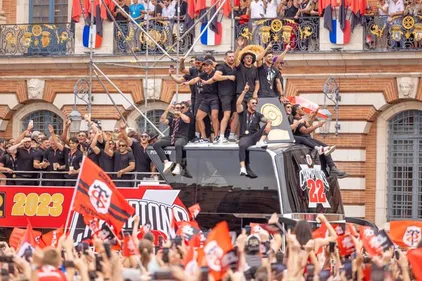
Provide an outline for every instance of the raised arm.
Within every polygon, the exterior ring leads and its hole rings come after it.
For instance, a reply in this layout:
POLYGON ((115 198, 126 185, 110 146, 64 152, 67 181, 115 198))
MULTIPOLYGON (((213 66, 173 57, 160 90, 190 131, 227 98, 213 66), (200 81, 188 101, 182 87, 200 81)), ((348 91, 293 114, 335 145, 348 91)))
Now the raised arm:
POLYGON ((11 146, 7 149, 7 152, 10 153, 13 151, 17 150, 20 146, 22 146, 25 141, 29 139, 30 142, 30 138, 28 137, 24 137, 24 138, 19 141, 21 142, 16 142, 15 145, 11 146))
POLYGON ((56 136, 54 132, 54 128, 50 123, 48 126, 48 129, 51 135, 51 138, 52 140, 60 151, 63 151, 64 147, 62 143, 58 140, 57 135, 56 136))
POLYGON ((175 107, 171 104, 170 104, 161 116, 160 119, 160 123, 167 125, 169 124, 169 122, 167 118, 167 117, 169 110, 173 109, 175 107))
POLYGON ((27 127, 26 130, 21 133, 18 138, 15 139, 15 143, 18 143, 22 141, 20 140, 23 140, 26 136, 30 135, 32 128, 33 130, 33 126, 32 122, 30 122, 27 127))
POLYGON ((121 135, 123 139, 124 140, 125 140, 129 147, 131 147, 133 143, 133 140, 127 135, 126 128, 126 124, 122 121, 120 121, 120 129, 121 135))
POLYGON ((111 136, 106 134, 103 131, 104 136, 103 136, 106 142, 105 145, 104 152, 111 157, 113 157, 114 153, 114 152, 110 147, 111 136))
POLYGON ((274 66, 277 66, 284 58, 287 53, 291 48, 290 44, 288 44, 283 52, 284 53, 282 53, 279 55, 274 63, 274 66))
POLYGON ((96 155, 97 155, 102 151, 98 148, 97 143, 99 136, 103 134, 99 129, 95 134, 93 139, 91 140, 90 147, 96 155))
POLYGON ((179 71, 182 73, 186 74, 190 74, 189 69, 185 67, 185 59, 183 56, 181 59, 180 57, 179 66, 179 71))
POLYGON ((249 91, 249 86, 247 82, 242 92, 238 98, 236 102, 236 109, 237 113, 239 113, 243 112, 243 102, 245 94, 249 91))
POLYGON ((317 124, 312 126, 308 128, 306 128, 303 126, 299 129, 302 134, 309 134, 313 132, 318 128, 323 126, 325 122, 325 120, 323 120, 317 123, 317 124))
POLYGON ((69 119, 67 119, 64 124, 63 132, 61 138, 64 143, 68 143, 69 141, 69 129, 71 124, 71 120, 69 119))
POLYGON ((263 59, 267 51, 268 51, 272 48, 272 44, 271 41, 263 51, 259 53, 256 59, 257 67, 261 67, 263 63, 263 59))
POLYGON ((183 82, 182 85, 193 85, 201 80, 201 79, 200 77, 196 77, 186 82, 183 82))
POLYGON ((171 68, 169 70, 169 77, 178 84, 183 84, 181 83, 186 82, 185 78, 183 77, 178 77, 174 75, 175 70, 171 68))
POLYGON ((235 58, 235 64, 237 67, 241 63, 238 57, 241 50, 245 47, 246 43, 246 39, 242 37, 239 37, 237 40, 237 47, 234 54, 235 58))

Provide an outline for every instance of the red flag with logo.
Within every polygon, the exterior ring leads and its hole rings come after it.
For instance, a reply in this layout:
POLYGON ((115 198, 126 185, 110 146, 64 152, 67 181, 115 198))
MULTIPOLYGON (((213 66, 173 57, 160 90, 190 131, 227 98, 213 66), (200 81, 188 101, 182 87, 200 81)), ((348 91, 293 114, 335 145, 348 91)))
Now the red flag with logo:
POLYGON ((419 242, 421 238, 422 222, 420 221, 390 221, 390 229, 389 236, 393 242, 401 247, 416 247, 419 242))
POLYGON ((422 258, 422 248, 417 248, 419 249, 413 249, 408 251, 407 253, 407 257, 412 268, 412 270, 417 281, 422 281, 422 268, 421 264, 422 258))
POLYGON ((41 235, 39 243, 40 248, 43 248, 51 246, 52 247, 57 247, 59 238, 64 234, 64 230, 63 226, 60 228, 41 235))
POLYGON ((353 241, 350 235, 348 234, 344 235, 338 236, 337 241, 338 246, 340 255, 343 257, 351 255, 355 250, 355 246, 353 241))
POLYGON ((368 237, 372 237, 375 236, 375 233, 373 228, 368 226, 360 226, 359 231, 360 240, 363 240, 368 237))
POLYGON ((201 210, 200 205, 198 204, 196 204, 188 208, 189 212, 191 216, 192 220, 194 220, 200 212, 201 210))
POLYGON ((324 222, 318 229, 314 230, 312 234, 313 238, 313 239, 320 238, 324 238, 326 237, 326 233, 328 229, 327 228, 324 222))
POLYGON ((221 280, 225 273, 222 264, 222 260, 227 252, 233 249, 228 225, 226 221, 224 221, 217 224, 214 228, 208 235, 204 248, 205 258, 209 268, 210 273, 214 278, 214 280, 221 280))
MULTIPOLYGON (((21 243, 26 232, 26 229, 16 228, 14 228, 9 238, 9 246, 15 249, 16 250, 20 247, 21 243)), ((38 236, 39 237, 40 237, 42 233, 39 231, 33 231, 35 239, 36 241, 38 236)))
POLYGON ((76 187, 76 193, 73 205, 73 210, 89 218, 97 218, 104 221, 111 226, 113 226, 115 233, 119 233, 126 222, 135 212, 134 208, 128 204, 124 197, 116 188, 113 182, 109 176, 89 158, 84 157, 76 187))
POLYGON ((35 232, 33 231, 32 226, 29 220, 28 221, 28 225, 26 230, 21 241, 20 242, 19 248, 17 252, 18 257, 22 257, 27 249, 34 251, 33 250, 37 244, 35 237, 36 238, 37 237, 35 232))

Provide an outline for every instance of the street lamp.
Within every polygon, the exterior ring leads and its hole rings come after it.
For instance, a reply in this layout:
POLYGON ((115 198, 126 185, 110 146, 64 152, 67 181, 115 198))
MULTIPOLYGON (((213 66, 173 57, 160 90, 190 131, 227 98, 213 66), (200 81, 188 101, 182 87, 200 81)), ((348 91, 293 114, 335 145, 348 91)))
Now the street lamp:
POLYGON ((82 117, 81 113, 77 110, 77 99, 79 99, 86 103, 88 106, 88 111, 90 114, 90 105, 91 101, 89 95, 90 90, 89 83, 86 79, 82 78, 77 81, 74 87, 74 105, 69 117, 71 121, 70 130, 71 133, 77 133, 79 132, 81 127, 82 117), (86 100, 86 97, 88 97, 88 100, 86 100))
POLYGON ((335 123, 335 134, 337 137, 340 129, 340 125, 338 122, 338 117, 339 103, 341 99, 338 83, 334 78, 330 77, 325 81, 323 90, 324 96, 324 103, 323 108, 320 112, 328 117, 326 120, 326 122, 320 130, 320 132, 325 138, 328 134, 331 126, 332 116, 331 112, 327 108, 327 99, 333 102, 334 104, 335 118, 336 116, 335 123))

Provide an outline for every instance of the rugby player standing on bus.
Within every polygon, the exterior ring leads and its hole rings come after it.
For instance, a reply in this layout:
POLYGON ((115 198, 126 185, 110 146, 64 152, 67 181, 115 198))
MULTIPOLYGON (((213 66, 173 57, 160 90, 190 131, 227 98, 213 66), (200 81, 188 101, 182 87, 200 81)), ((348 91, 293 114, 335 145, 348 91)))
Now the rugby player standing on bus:
MULTIPOLYGON (((216 136, 214 140, 215 145, 217 142, 223 143, 227 143, 228 141, 225 137, 226 129, 230 118, 232 114, 235 110, 236 104, 236 81, 235 83, 236 76, 235 59, 235 55, 233 51, 227 51, 224 63, 217 65, 216 70, 214 76, 210 80, 204 81, 204 84, 211 84, 217 82, 218 90, 218 94, 223 112, 223 117, 221 121, 220 128, 220 136, 216 136)), ((231 126, 230 134, 233 139, 234 133, 238 124, 233 119, 231 126)))
POLYGON ((202 91, 200 91, 202 98, 196 117, 196 121, 200 130, 201 138, 198 142, 201 143, 208 143, 209 141, 206 134, 204 119, 207 115, 211 115, 212 126, 214 131, 214 136, 218 136, 219 128, 219 121, 218 117, 219 109, 219 104, 217 84, 216 83, 210 84, 204 84, 204 82, 210 80, 214 76, 215 72, 214 67, 214 62, 210 59, 208 59, 204 62, 203 67, 204 71, 197 77, 181 84, 188 85, 192 85, 196 83, 201 83, 197 87, 202 86, 202 91))
POLYGON ((267 146, 264 141, 271 128, 271 121, 262 114, 256 111, 258 102, 256 98, 252 97, 248 99, 245 108, 243 104, 244 97, 249 90, 249 86, 247 83, 244 89, 238 98, 236 104, 236 109, 239 116, 240 130, 239 149, 240 171, 240 176, 247 176, 253 178, 258 177, 250 170, 248 158, 247 148, 255 144, 260 147, 265 149, 267 146), (260 122, 266 123, 266 126, 260 127, 260 122))

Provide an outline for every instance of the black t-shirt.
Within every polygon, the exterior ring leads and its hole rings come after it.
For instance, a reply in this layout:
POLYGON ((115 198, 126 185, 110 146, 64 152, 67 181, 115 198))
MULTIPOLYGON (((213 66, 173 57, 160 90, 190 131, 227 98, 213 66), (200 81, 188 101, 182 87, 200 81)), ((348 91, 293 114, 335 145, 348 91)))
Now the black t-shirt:
MULTIPOLYGON (((15 159, 13 159, 13 157, 7 153, 4 153, 0 158, 0 163, 2 163, 5 168, 8 168, 14 170, 12 171, 16 171, 17 169, 17 162, 18 164, 17 158, 15 159)), ((14 174, 4 173, 5 174, 7 178, 12 178, 14 174)))
POLYGON ((55 150, 51 147, 44 151, 43 158, 44 159, 48 160, 50 164, 46 169, 48 171, 53 171, 54 169, 54 163, 59 163, 60 166, 65 165, 65 155, 64 151, 60 151, 59 149, 55 150))
POLYGON ((255 81, 259 80, 258 78, 258 74, 257 67, 253 66, 249 68, 244 66, 242 62, 237 68, 236 73, 236 93, 239 94, 242 92, 246 84, 247 83, 248 83, 250 88, 248 92, 253 92, 255 89, 255 81))
POLYGON ((112 157, 105 153, 103 149, 100 149, 100 153, 98 155, 99 161, 99 165, 104 171, 108 173, 110 172, 114 172, 114 159, 113 155, 112 157))
MULTIPOLYGON (((22 171, 34 171, 33 163, 36 153, 36 151, 33 147, 28 150, 24 148, 19 148, 17 149, 17 153, 16 155, 19 160, 17 166, 17 170, 22 171)), ((35 176, 35 173, 31 175, 35 176)))
POLYGON ((34 156, 34 160, 37 160, 41 162, 43 161, 43 155, 45 151, 46 150, 44 150, 40 148, 39 148, 35 150, 34 156))
MULTIPOLYGON (((81 151, 77 150, 72 154, 70 148, 67 148, 67 146, 64 150, 65 155, 66 171, 69 171, 71 166, 72 168, 73 166, 73 170, 79 170, 83 157, 83 155, 81 151)), ((77 178, 77 174, 73 175, 71 175, 65 174, 65 177, 68 178, 77 178)))
MULTIPOLYGON (((300 136, 306 137, 310 137, 312 136, 308 133, 304 133, 306 134, 300 132, 301 127, 308 128, 308 122, 303 122, 305 123, 300 123, 297 127, 294 133, 295 135, 300 136)), ((295 118, 293 119, 300 120, 300 118, 299 118, 295 118)))
POLYGON ((260 122, 263 122, 264 115, 258 112, 251 114, 248 112, 247 108, 244 108, 243 112, 239 112, 240 131, 240 135, 243 136, 248 135, 244 133, 247 129, 249 132, 248 136, 249 135, 256 133, 260 128, 260 122))
POLYGON ((135 170, 138 172, 151 172, 151 160, 143 146, 136 140, 132 139, 132 144, 131 148, 134 155, 135 156, 136 168, 135 170))
MULTIPOLYGON (((122 22, 120 23, 127 22, 127 18, 125 18, 122 14, 123 12, 116 6, 114 9, 115 12, 120 11, 120 13, 117 13, 115 17, 115 20, 118 22, 122 22)), ((122 6, 122 7, 125 12, 129 14, 130 14, 130 11, 129 6, 125 5, 122 6)))
MULTIPOLYGON (((182 1, 180 4, 180 9, 179 16, 182 17, 186 15, 187 11, 188 5, 186 1, 182 1)), ((177 18, 178 3, 176 3, 175 8, 176 13, 175 15, 177 18)))
POLYGON ((284 17, 287 18, 294 18, 296 15, 298 11, 298 8, 293 5, 291 7, 286 9, 285 12, 285 13, 284 17))
MULTIPOLYGON (((198 69, 196 67, 193 67, 189 68, 189 74, 185 74, 183 77, 186 81, 188 81, 192 79, 197 77, 199 73, 198 69)), ((197 83, 196 83, 193 85, 188 86, 190 87, 191 95, 191 99, 197 99, 198 97, 197 83)))
POLYGON ((87 157, 92 160, 95 164, 99 165, 99 157, 93 150, 90 145, 87 148, 86 153, 87 151, 87 157))
MULTIPOLYGON (((173 134, 174 130, 177 120, 179 120, 179 128, 177 132, 176 133, 176 138, 181 137, 183 137, 188 138, 189 132, 189 128, 190 124, 188 123, 186 123, 180 118, 177 119, 172 117, 168 117, 167 119, 169 122, 170 131, 169 136, 171 137, 173 134)), ((188 116, 189 116, 192 123, 192 114, 189 112, 188 112, 184 114, 188 116)))
POLYGON ((155 5, 155 14, 154 16, 156 17, 160 15, 162 15, 162 8, 160 4, 156 4, 158 5, 155 5))
MULTIPOLYGON (((214 99, 218 97, 218 88, 217 83, 208 84, 204 85, 203 86, 201 82, 198 82, 202 85, 202 89, 201 94, 204 99, 214 99)), ((214 76, 215 72, 215 70, 214 70, 209 73, 209 74, 205 72, 201 72, 199 75, 200 78, 205 81, 210 79, 214 76)))
POLYGON ((258 74, 260 83, 260 87, 258 93, 258 97, 277 97, 276 83, 276 79, 281 77, 280 72, 273 67, 268 67, 267 65, 263 64, 258 69, 258 74))
MULTIPOLYGON (((225 81, 221 81, 217 83, 218 87, 218 92, 219 96, 232 96, 236 95, 236 81, 226 80, 225 81)), ((220 71, 222 75, 236 75, 236 68, 234 68, 230 67, 227 63, 223 63, 218 65, 217 64, 216 71, 220 71)))
MULTIPOLYGON (((135 162, 135 158, 133 153, 132 152, 128 152, 124 154, 122 154, 119 152, 115 152, 114 155, 114 171, 117 172, 128 167, 131 162, 135 162)), ((131 175, 123 175, 123 177, 131 177, 131 175)))

